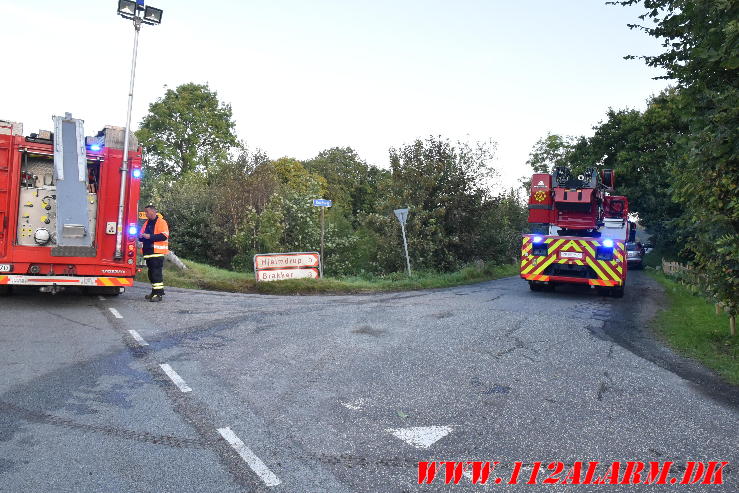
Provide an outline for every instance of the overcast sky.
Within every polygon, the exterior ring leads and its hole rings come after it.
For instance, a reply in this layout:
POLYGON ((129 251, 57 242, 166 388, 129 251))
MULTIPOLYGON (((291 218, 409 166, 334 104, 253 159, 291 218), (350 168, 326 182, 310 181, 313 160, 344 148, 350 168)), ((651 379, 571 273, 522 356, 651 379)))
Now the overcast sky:
MULTIPOLYGON (((295 0, 231 1, 151 0, 150 5, 164 9, 162 25, 142 27, 133 111, 134 128, 165 88, 188 82, 208 83, 221 99, 232 104, 238 135, 252 148, 261 148, 274 158, 289 156, 307 160, 326 148, 351 145, 369 164, 388 166, 388 149, 432 134, 474 141, 492 139, 498 143, 497 164, 506 186, 530 171, 524 165, 533 144, 548 131, 565 134, 592 134, 591 127, 602 119, 608 107, 644 109, 646 99, 667 85, 651 78, 660 73, 637 61, 622 60, 625 54, 652 54, 661 51, 657 41, 627 27, 642 10, 606 5, 600 0, 518 2, 506 0, 378 0, 364 1, 295 0)), ((107 124, 124 125, 134 28, 116 14, 117 0, 78 0, 72 3, 47 0, 1 0, 0 31, 5 46, 0 91, 0 118, 24 122, 26 134, 51 127, 51 116, 67 111, 84 120, 88 136, 107 124)))

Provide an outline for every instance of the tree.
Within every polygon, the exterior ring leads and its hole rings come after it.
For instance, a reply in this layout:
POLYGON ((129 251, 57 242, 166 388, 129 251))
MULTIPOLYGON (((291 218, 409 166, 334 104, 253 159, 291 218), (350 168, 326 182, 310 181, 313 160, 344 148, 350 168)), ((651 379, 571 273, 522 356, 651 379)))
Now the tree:
POLYGON ((572 136, 562 136, 557 134, 547 133, 547 135, 536 142, 530 153, 527 163, 536 173, 552 173, 553 169, 558 166, 568 166, 570 163, 570 157, 579 138, 572 136))
POLYGON ((647 108, 644 112, 632 109, 620 110, 608 109, 605 120, 593 127, 593 137, 581 138, 568 157, 569 164, 576 172, 595 165, 616 171, 616 193, 628 197, 630 210, 637 213, 642 224, 654 234, 658 244, 672 254, 679 253, 678 243, 679 231, 675 221, 684 214, 684 208, 672 198, 673 174, 681 152, 677 142, 686 129, 679 116, 679 93, 674 89, 669 89, 649 100, 647 108))
POLYGON ((340 206, 355 218, 358 214, 374 212, 379 195, 379 185, 381 181, 389 178, 389 172, 370 165, 363 161, 351 147, 344 148, 333 148, 322 151, 314 158, 305 163, 305 168, 324 177, 326 181, 326 198, 333 200, 336 205, 340 206))
MULTIPOLYGON (((391 170, 392 176, 387 201, 383 211, 390 215, 393 209, 408 206, 411 213, 408 222, 409 249, 416 264, 423 268, 451 270, 477 258, 475 248, 479 234, 479 221, 483 201, 489 196, 489 186, 496 173, 492 165, 496 145, 490 141, 471 145, 462 142, 454 145, 448 140, 441 137, 429 137, 390 151, 391 170)), ((391 216, 390 228, 385 234, 398 242, 397 225, 391 216)), ((376 224, 388 226, 386 222, 377 220, 376 224)))
POLYGON ((632 24, 628 27, 643 30, 648 34, 663 41, 664 53, 640 57, 650 66, 664 68, 664 78, 676 80, 680 94, 680 115, 688 131, 678 139, 683 153, 673 171, 674 196, 686 209, 687 218, 692 230, 690 241, 685 243, 685 248, 693 257, 693 265, 706 281, 708 290, 718 301, 728 305, 732 318, 739 310, 739 233, 739 201, 737 197, 739 141, 736 134, 739 126, 739 3, 733 0, 625 0, 612 3, 629 6, 643 4, 646 11, 639 19, 652 22, 649 26, 632 24))
POLYGON ((180 177, 192 172, 204 172, 218 163, 228 159, 230 150, 237 145, 230 104, 219 102, 216 91, 211 91, 207 85, 188 83, 178 86, 175 90, 167 89, 165 95, 149 106, 149 111, 142 121, 136 134, 144 150, 146 165, 156 174, 166 174, 175 177, 180 177))

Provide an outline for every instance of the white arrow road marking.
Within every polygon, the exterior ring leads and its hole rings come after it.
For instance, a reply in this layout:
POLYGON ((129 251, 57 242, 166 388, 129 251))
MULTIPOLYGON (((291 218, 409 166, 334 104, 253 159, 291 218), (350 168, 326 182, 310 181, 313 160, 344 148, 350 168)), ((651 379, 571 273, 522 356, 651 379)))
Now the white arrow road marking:
POLYGON ((173 370, 169 364, 159 364, 162 369, 177 387, 183 392, 191 392, 192 390, 178 374, 173 370))
POLYGON ((430 426, 426 427, 418 427, 391 429, 384 430, 390 433, 396 437, 417 448, 427 449, 433 444, 451 432, 452 428, 448 426, 430 426))
POLYGON ((147 346, 149 345, 137 331, 132 329, 128 331, 135 340, 136 340, 139 345, 143 346, 147 346))
POLYGON ((115 318, 120 319, 124 318, 123 317, 115 308, 111 307, 109 307, 109 311, 113 314, 115 318))
POLYGON ((280 480, 239 438, 229 427, 216 429, 221 435, 242 458, 249 466, 262 480, 268 486, 276 486, 282 483, 280 480))
POLYGON ((341 405, 351 410, 361 410, 363 405, 364 401, 363 399, 355 399, 357 400, 347 402, 343 401, 339 401, 341 405))

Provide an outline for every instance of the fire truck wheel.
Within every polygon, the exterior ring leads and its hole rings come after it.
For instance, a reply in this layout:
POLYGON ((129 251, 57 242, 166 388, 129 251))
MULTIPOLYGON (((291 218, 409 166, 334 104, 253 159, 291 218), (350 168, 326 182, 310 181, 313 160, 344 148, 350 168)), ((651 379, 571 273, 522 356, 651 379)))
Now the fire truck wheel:
POLYGON ((541 291, 542 286, 532 281, 529 281, 529 286, 531 291, 541 291))

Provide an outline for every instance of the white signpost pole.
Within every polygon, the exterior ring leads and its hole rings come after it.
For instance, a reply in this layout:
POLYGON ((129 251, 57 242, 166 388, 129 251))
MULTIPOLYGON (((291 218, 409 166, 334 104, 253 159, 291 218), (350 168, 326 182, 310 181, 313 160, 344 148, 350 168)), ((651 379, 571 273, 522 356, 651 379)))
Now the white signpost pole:
POLYGON ((321 209, 320 219, 321 225, 320 256, 319 270, 320 278, 323 279, 324 250, 325 222, 325 207, 332 207, 332 201, 324 199, 313 199, 313 206, 322 208, 321 209))
POLYGON ((321 230, 320 251, 320 255, 319 270, 320 278, 323 279, 324 242, 324 236, 325 228, 324 226, 325 222, 324 217, 325 219, 325 207, 321 207, 321 230))
POLYGON ((408 276, 411 277, 411 270, 409 257, 407 243, 405 227, 406 222, 408 214, 408 208, 393 210, 401 226, 404 248, 406 259, 407 268, 408 276))

